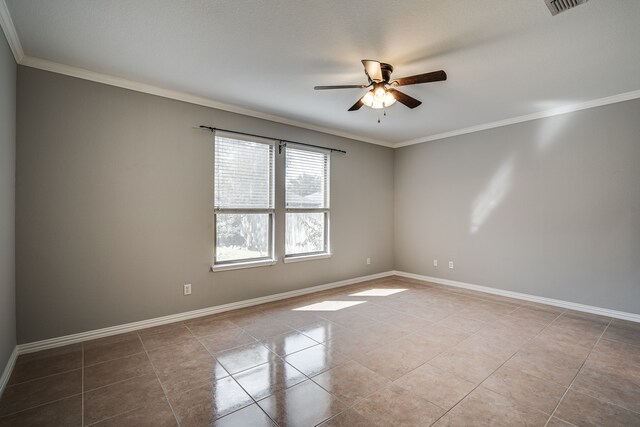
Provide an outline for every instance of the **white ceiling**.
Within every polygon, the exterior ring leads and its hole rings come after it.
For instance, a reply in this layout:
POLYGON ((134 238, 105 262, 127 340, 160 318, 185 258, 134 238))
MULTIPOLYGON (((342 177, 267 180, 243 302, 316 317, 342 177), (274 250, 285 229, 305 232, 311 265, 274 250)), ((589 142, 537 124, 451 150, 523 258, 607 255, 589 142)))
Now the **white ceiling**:
POLYGON ((543 0, 346 0, 271 0, 265 1, 215 0, 5 0, 27 60, 36 58, 193 95, 317 128, 329 128, 335 133, 353 135, 363 140, 391 143, 415 142, 439 134, 619 94, 640 90, 640 0, 594 0, 552 18, 543 0), (367 58, 392 63, 397 77, 444 69, 449 80, 401 89, 424 103, 413 111, 396 102, 378 125, 378 111, 364 107, 355 113, 346 110, 363 94, 363 90, 313 91, 313 85, 352 84, 364 83, 366 78, 359 60, 367 58))

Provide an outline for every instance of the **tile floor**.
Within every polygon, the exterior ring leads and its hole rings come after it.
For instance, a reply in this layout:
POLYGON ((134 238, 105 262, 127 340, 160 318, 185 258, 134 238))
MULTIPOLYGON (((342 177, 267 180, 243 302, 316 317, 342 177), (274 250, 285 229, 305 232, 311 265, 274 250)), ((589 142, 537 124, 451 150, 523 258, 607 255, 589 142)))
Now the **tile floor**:
POLYGON ((393 277, 243 310, 205 317, 20 356, 0 403, 0 426, 289 426, 562 426, 640 426, 640 324, 569 311, 554 307, 393 277))

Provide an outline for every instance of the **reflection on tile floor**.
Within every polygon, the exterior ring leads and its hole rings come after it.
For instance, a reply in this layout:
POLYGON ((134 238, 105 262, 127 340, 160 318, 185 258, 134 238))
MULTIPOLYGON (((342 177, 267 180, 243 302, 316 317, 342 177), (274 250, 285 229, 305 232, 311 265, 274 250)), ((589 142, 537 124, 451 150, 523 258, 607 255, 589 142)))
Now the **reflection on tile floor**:
POLYGON ((0 426, 322 426, 494 426, 498 425, 581 426, 640 426, 640 324, 406 279, 391 277, 246 309, 171 324, 20 356, 0 402, 0 426))

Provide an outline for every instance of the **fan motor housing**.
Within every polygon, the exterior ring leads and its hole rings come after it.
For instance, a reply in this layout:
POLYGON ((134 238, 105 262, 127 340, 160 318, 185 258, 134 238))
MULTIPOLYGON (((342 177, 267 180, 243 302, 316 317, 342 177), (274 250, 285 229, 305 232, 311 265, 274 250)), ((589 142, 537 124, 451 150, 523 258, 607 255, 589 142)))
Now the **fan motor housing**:
POLYGON ((380 63, 381 71, 384 81, 384 82, 388 83, 389 82, 391 78, 391 74, 393 71, 393 66, 389 64, 385 63, 380 63))

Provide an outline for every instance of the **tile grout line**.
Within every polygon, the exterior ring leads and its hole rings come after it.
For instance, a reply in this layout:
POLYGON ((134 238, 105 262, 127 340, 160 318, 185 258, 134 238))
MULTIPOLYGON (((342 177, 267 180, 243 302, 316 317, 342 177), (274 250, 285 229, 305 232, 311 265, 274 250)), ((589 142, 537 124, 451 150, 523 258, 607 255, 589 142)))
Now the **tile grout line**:
POLYGON ((170 408, 178 427, 180 427, 180 422, 168 397, 167 392, 164 386, 160 380, 155 366, 153 362, 149 356, 147 349, 142 338, 137 331, 136 334, 142 345, 146 355, 152 368, 157 380, 160 385, 166 400, 170 408))
POLYGON ((610 319, 606 326, 596 341, 592 346, 584 361, 582 363, 562 397, 558 402, 556 406, 547 421, 544 427, 547 427, 548 423, 554 416, 559 407, 571 388, 571 387, 582 370, 586 362, 593 351, 593 350, 597 345, 600 341, 611 324, 614 319, 610 319))
POLYGON ((32 382, 41 380, 52 377, 58 375, 67 374, 71 372, 81 370, 82 368, 81 366, 80 368, 76 368, 63 371, 55 373, 42 376, 17 383, 12 384, 7 386, 7 389, 14 386, 23 385, 32 382))
MULTIPOLYGON (((432 424, 432 425, 436 423, 450 412, 460 404, 467 397, 477 389, 491 376, 498 370, 507 363, 527 344, 532 341, 536 338, 545 330, 550 326, 560 317, 568 310, 565 309, 562 313, 557 316, 553 321, 548 324, 534 336, 525 342, 506 360, 479 383, 453 406, 450 408, 436 420, 432 424)), ((499 395, 505 397, 499 393, 493 392, 499 395)), ((473 335, 474 335, 480 331, 476 331, 473 335)), ((501 317, 509 316, 506 314, 501 317)), ((544 412, 538 410, 539 412, 544 413, 544 412)))
POLYGON ((0 416, 0 420, 8 418, 17 414, 32 410, 38 408, 51 404, 59 402, 63 400, 78 396, 82 397, 82 393, 76 393, 71 395, 70 395, 53 400, 42 403, 23 409, 0 416))
MULTIPOLYGON (((329 420, 347 411, 352 409, 367 398, 371 396, 379 391, 389 387, 392 386, 396 386, 401 388, 404 389, 403 387, 399 386, 394 382, 397 380, 390 380, 390 379, 383 376, 381 377, 384 378, 389 381, 389 383, 367 395, 363 397, 358 399, 352 404, 347 406, 344 411, 342 411, 339 413, 329 418, 329 420)), ((401 377, 410 373, 429 363, 431 361, 450 350, 451 349, 446 349, 436 355, 432 358, 425 362, 421 364, 417 367, 402 375, 401 377)), ((445 411, 444 412, 440 417, 433 422, 435 423, 441 418, 445 416, 453 407, 448 410, 427 399, 421 398, 424 400, 445 411)), ((394 340, 392 340, 392 342, 400 339, 406 338, 413 335, 424 336, 422 335, 421 335, 419 330, 413 330, 407 334, 394 340)), ((483 327, 471 333, 467 336, 461 342, 477 334, 482 330, 484 329, 484 325, 483 327)), ((439 322, 453 316, 454 316, 458 315, 454 313, 446 317, 435 322, 431 322, 430 321, 431 325, 435 325, 439 322)), ((357 360, 350 357, 349 358, 350 360, 367 369, 371 371, 370 369, 357 360)), ((524 305, 518 305, 518 306, 508 313, 501 316, 505 317, 509 314, 515 311, 519 308, 523 306, 524 305)), ((476 388, 481 384, 478 384, 475 388, 468 393, 461 399, 459 400, 461 401, 476 388)), ((383 305, 372 303, 373 304, 379 307, 389 308, 383 305)), ((462 294, 463 297, 467 298, 469 296, 467 295, 462 294)), ((380 348, 382 347, 377 347, 371 350, 372 351, 380 348)), ((418 316, 413 316, 425 320, 427 320, 418 316)), ((489 324, 490 323, 482 321, 485 323, 485 326, 489 324)), ((458 345, 460 343, 456 343, 452 348, 458 345)), ((325 389, 325 391, 329 392, 333 397, 332 393, 325 389)), ((323 420, 320 424, 327 421, 328 420, 323 420)), ((398 310, 391 308, 390 309, 394 311, 398 310)), ((313 378, 309 377, 314 383, 313 378)), ((452 293, 454 294, 461 295, 458 293, 452 293)), ((495 303, 497 301, 489 301, 490 302, 494 302, 495 303)), ((398 312, 402 315, 402 312, 398 311, 398 312)), ((446 329, 450 329, 452 328, 444 328, 446 329)), ((542 330, 538 333, 538 334, 542 332, 542 330)), ((483 301, 487 301, 488 300, 481 300, 483 301)), ((564 313, 565 309, 562 313, 564 313)), ((457 404, 453 406, 457 406, 457 404)), ((453 330, 455 331, 455 329, 452 329, 453 330)), ((496 370, 499 369, 498 367, 496 370)), ((372 371, 373 372, 375 373, 375 371, 372 371)), ((453 374, 456 376, 458 375, 453 374)), ((559 314, 558 317, 560 316, 559 314)), ((385 321, 380 321, 383 322, 385 321)))
MULTIPOLYGON (((227 416, 237 412, 250 406, 256 404, 259 409, 271 420, 273 421, 275 425, 279 424, 268 415, 262 408, 258 403, 258 402, 236 379, 218 360, 212 352, 200 341, 200 337, 196 336, 191 330, 185 323, 185 326, 193 336, 204 348, 207 352, 213 359, 217 363, 227 372, 229 378, 231 378, 249 397, 253 402, 245 406, 243 406, 220 417, 217 419, 221 419, 227 416)), ((267 349, 267 351, 271 351, 254 337, 249 334, 255 341, 267 349)), ((237 326, 246 332, 245 329, 231 320, 230 320, 233 324, 237 326)), ((253 367, 235 373, 243 372, 253 368, 253 367)), ((186 390, 182 393, 188 392, 190 390, 186 390)), ((235 349, 242 346, 236 346, 235 349)), ((246 344, 251 345, 256 343, 246 344)), ((200 387, 198 386, 193 388, 200 387)), ((208 335, 210 336, 214 334, 208 335)))

